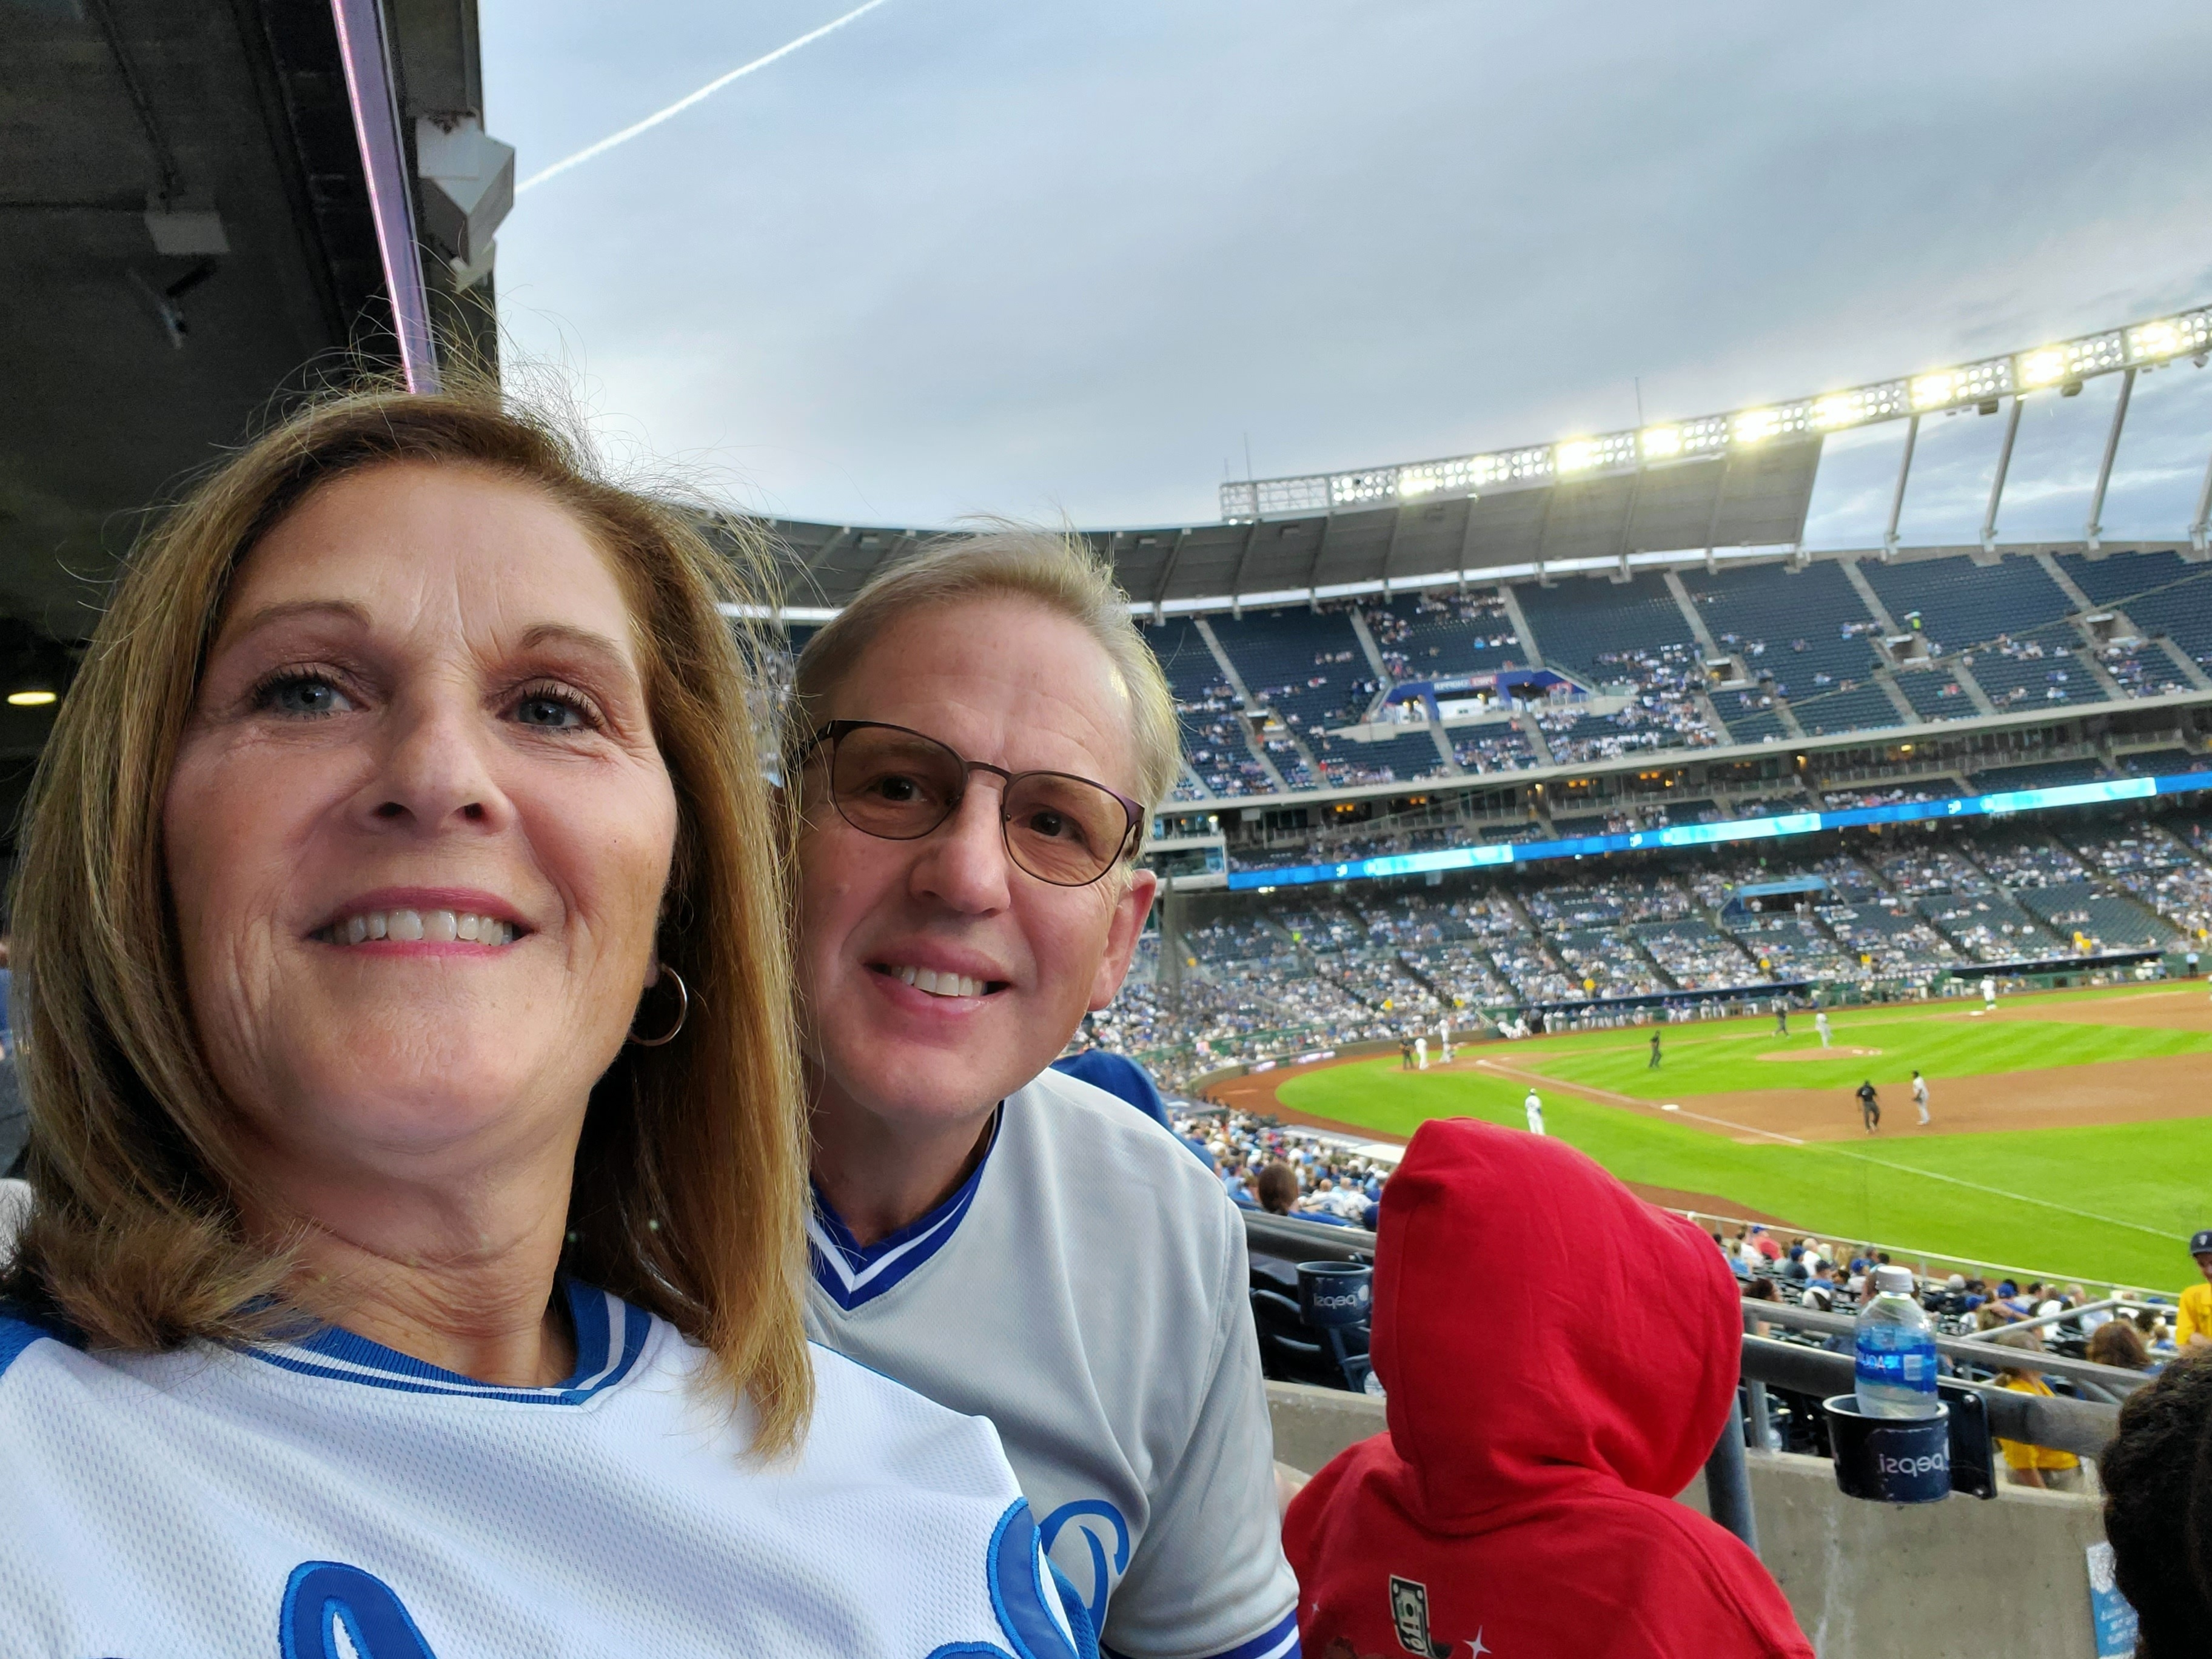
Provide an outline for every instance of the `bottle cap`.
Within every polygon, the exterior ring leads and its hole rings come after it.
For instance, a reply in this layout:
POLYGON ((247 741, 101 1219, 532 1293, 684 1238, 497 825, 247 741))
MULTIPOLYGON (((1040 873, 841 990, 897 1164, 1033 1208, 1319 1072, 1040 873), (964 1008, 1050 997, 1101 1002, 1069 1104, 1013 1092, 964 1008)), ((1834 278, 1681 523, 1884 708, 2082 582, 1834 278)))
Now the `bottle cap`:
POLYGON ((1910 1269, 1897 1266, 1879 1266, 1874 1271, 1875 1286, 1878 1293, 1891 1293, 1911 1296, 1915 1289, 1913 1276, 1910 1269))

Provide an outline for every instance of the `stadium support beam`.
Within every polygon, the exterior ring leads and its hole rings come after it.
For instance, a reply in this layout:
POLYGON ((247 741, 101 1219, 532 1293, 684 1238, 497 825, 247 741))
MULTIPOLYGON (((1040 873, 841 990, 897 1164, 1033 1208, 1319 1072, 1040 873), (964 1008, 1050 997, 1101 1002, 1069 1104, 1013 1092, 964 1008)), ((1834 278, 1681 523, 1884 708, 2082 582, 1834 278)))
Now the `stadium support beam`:
POLYGON ((1255 518, 1249 526, 1230 584, 1230 593, 1232 602, 1232 613, 1241 616, 1241 601, 1244 573, 1254 546, 1261 530, 1261 521, 1255 518))
MULTIPOLYGON (((1393 568, 1407 508, 1401 505, 1393 511, 1391 529, 1382 563, 1382 596, 1387 603, 1392 593, 1392 578, 1393 568)), ((1310 580, 1309 586, 1310 595, 1313 586, 1310 580)))
POLYGON ((2004 487, 2021 418, 2022 399, 2016 394, 2013 398, 1996 466, 1996 470, 1981 530, 1980 544, 1984 553, 1995 551, 1995 533, 2004 487))
POLYGON ((1733 455, 1724 453, 1716 478, 1712 506, 1705 543, 1706 568, 1709 574, 1715 571, 1715 548, 1718 529, 1724 506, 1733 455))
POLYGON ((1161 574, 1155 588, 1152 601, 1155 621, 1160 620, 1164 616, 1164 605, 1168 595, 1181 554, 1189 533, 1188 527, 1178 529, 1163 566, 1161 574))
POLYGON ((1308 566, 1306 586, 1310 597, 1317 583, 1318 574, 1331 531, 1335 521, 1333 515, 1326 515, 1322 518, 1312 556, 1308 566))
POLYGON ((2208 550, 2208 538, 2212 538, 2212 459, 2209 459, 2199 495, 2195 516, 2190 528, 2191 541, 2195 550, 2202 554, 2208 550))
POLYGON ((1916 413, 1909 420, 1881 555, 1885 562, 1893 558, 1899 544, 1899 531, 1921 417, 1916 413))
POLYGON ((2108 429, 2084 532, 2085 548, 2093 551, 2100 549, 2101 515, 2137 370, 2131 365, 2122 374, 2118 398, 2108 429))

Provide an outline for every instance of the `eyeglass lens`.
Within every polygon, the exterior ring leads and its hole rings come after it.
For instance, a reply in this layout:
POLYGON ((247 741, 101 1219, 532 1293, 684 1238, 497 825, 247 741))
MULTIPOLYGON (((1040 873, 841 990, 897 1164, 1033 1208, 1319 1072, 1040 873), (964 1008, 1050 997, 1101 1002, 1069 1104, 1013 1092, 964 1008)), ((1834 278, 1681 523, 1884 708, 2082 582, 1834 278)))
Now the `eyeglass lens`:
MULTIPOLYGON (((844 732, 835 740, 831 791, 841 815, 861 831, 887 839, 910 840, 929 835, 951 816, 967 788, 968 765, 954 750, 927 737, 886 727, 863 726, 844 732)), ((1006 846, 1013 861, 1030 874, 1054 885, 1084 885, 1100 878, 1119 855, 1128 835, 1127 816, 1121 802, 1102 787, 1072 775, 1036 771, 1019 775, 1006 786, 1001 808, 1006 846)))

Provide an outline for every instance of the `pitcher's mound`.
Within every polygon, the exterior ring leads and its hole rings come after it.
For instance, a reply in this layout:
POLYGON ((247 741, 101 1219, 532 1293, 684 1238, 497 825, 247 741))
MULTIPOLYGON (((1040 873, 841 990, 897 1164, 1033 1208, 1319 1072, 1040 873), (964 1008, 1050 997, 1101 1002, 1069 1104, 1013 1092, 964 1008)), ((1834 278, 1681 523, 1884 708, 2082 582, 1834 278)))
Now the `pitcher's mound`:
POLYGON ((1837 1045, 1825 1048, 1815 1046, 1763 1053, 1756 1056, 1759 1060, 1783 1062, 1820 1060, 1832 1059, 1877 1057, 1883 1052, 1881 1048, 1844 1045, 1837 1045))

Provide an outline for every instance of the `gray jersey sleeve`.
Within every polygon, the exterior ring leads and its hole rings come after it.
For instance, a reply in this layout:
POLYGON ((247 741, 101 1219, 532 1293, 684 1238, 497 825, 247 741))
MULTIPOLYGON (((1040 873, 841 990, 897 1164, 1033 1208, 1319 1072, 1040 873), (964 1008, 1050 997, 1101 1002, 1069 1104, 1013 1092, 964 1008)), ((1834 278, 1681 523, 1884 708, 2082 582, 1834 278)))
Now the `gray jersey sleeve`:
POLYGON ((1274 1481, 1272 1434, 1249 1294, 1249 1269, 1242 1218, 1217 1189, 1218 1212, 1194 1219, 1218 1240, 1213 1328, 1202 1336, 1209 1349, 1205 1390, 1182 1455, 1158 1489, 1154 1512, 1109 1608, 1102 1645, 1127 1659, 1288 1659, 1297 1653, 1295 1581, 1281 1550, 1274 1481))

